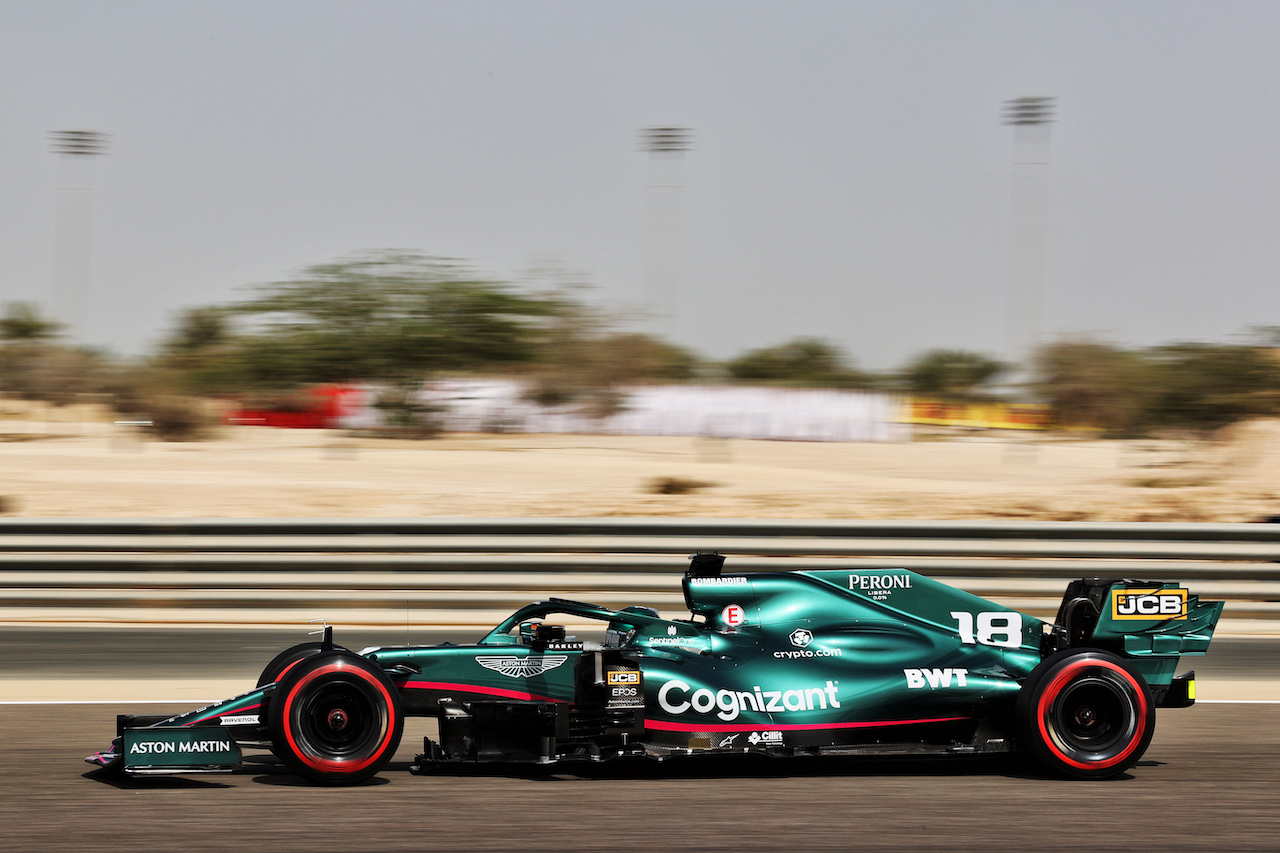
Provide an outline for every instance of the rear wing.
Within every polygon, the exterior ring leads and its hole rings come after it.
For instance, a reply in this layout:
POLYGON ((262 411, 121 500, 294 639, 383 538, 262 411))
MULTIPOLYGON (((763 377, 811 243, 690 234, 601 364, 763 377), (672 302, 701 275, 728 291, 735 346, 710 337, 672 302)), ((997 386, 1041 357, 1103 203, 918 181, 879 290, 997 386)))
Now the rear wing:
POLYGON ((1107 578, 1086 578, 1070 582, 1061 604, 1053 628, 1053 650, 1085 646, 1105 649, 1127 657, 1175 657, 1185 654, 1199 655, 1206 652, 1223 609, 1224 601, 1202 602, 1178 583, 1107 578))

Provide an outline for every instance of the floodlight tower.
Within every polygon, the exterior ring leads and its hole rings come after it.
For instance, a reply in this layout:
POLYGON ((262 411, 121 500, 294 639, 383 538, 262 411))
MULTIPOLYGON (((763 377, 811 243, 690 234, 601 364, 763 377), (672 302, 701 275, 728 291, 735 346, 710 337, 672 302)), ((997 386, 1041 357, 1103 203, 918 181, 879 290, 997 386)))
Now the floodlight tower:
POLYGON ((644 269, 644 301, 654 334, 674 342, 678 334, 680 219, 680 202, 684 153, 692 149, 693 130, 687 127, 673 126, 651 126, 640 130, 641 149, 649 153, 649 186, 644 269))
POLYGON ((72 340, 84 338, 90 264, 90 232, 92 208, 92 160, 106 153, 109 141, 108 134, 91 130, 63 130, 50 134, 52 151, 60 156, 60 172, 55 237, 53 312, 55 318, 64 324, 72 340))
POLYGON ((1046 96, 1027 96, 1005 101, 1003 122, 1013 126, 1015 134, 1012 187, 1009 288, 1008 297, 1006 355, 1018 373, 1029 374, 1032 361, 1041 342, 1047 234, 1050 127, 1054 118, 1055 98, 1046 96))

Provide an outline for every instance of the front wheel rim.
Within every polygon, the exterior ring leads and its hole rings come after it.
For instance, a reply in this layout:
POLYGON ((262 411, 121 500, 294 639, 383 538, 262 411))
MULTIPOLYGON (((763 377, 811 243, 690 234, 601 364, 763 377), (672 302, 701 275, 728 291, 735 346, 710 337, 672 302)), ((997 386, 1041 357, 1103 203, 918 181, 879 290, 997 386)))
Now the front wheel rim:
POLYGON ((348 775, 364 770, 386 753, 394 734, 389 697, 381 685, 359 670, 336 669, 316 673, 304 679, 288 697, 285 713, 285 734, 294 755, 307 766, 326 774, 348 775))
POLYGON ((348 681, 334 681, 315 691, 297 706, 297 731, 300 745, 318 757, 333 761, 344 761, 366 754, 369 748, 375 747, 386 721, 375 699, 356 683, 348 681))

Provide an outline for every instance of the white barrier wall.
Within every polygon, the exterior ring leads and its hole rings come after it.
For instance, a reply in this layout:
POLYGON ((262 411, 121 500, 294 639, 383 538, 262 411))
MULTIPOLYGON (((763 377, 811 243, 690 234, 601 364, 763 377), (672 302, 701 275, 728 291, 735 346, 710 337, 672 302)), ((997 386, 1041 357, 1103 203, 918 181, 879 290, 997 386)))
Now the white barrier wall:
MULTIPOLYGON (((522 398, 526 386, 513 380, 447 380, 424 384, 422 401, 436 409, 444 431, 694 436, 734 438, 864 442, 909 440, 910 426, 902 422, 904 399, 891 394, 823 389, 793 389, 708 386, 641 386, 624 390, 623 410, 609 418, 593 419, 580 414, 573 406, 544 408, 522 398)), ((367 406, 342 421, 341 426, 352 428, 370 427, 379 423, 378 411, 367 406)))

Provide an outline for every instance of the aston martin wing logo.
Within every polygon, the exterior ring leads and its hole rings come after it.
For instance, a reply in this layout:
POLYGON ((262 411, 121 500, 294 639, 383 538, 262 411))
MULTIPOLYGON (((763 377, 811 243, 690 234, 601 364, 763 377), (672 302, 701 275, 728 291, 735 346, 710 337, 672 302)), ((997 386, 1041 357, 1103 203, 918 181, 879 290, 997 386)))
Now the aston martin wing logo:
POLYGON ((497 656, 480 656, 475 659, 481 666, 511 678, 526 678, 535 677, 560 666, 569 658, 565 655, 550 655, 537 657, 497 656))

